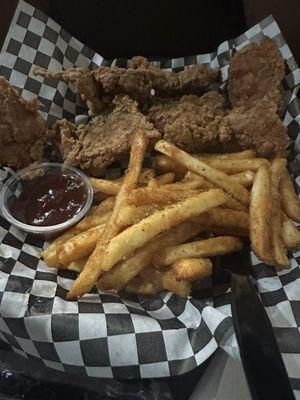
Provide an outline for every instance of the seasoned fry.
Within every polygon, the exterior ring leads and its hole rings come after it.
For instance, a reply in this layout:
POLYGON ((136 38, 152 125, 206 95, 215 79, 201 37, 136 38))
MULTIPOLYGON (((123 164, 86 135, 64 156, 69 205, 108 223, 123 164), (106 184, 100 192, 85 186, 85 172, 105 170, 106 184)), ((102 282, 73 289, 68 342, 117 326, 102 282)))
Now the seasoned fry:
POLYGON ((247 188, 248 187, 252 185, 254 180, 255 174, 253 171, 249 170, 245 170, 241 172, 236 174, 231 175, 232 180, 233 179, 241 185, 247 188))
POLYGON ((300 246, 300 233, 297 228, 291 220, 287 217, 285 213, 283 213, 282 237, 284 243, 287 248, 292 249, 296 248, 300 246))
POLYGON ((117 195, 115 205, 110 218, 106 225, 102 236, 93 252, 90 256, 82 272, 73 284, 68 294, 68 298, 76 297, 90 291, 102 273, 101 267, 104 251, 109 240, 119 233, 122 228, 117 225, 116 221, 121 208, 128 203, 128 199, 129 195, 137 186, 142 167, 143 160, 149 139, 140 130, 133 136, 132 141, 129 165, 120 190, 117 195))
POLYGON ((67 270, 69 270, 77 272, 81 272, 87 260, 87 257, 85 257, 85 258, 71 262, 71 263, 64 268, 67 270))
POLYGON ((230 236, 219 236, 221 237, 211 238, 204 240, 196 241, 189 243, 182 244, 165 247, 157 254, 155 254, 152 260, 153 264, 158 267, 170 265, 176 262, 181 259, 187 258, 210 257, 223 255, 232 252, 237 251, 241 249, 243 245, 242 241, 239 238, 230 236))
POLYGON ((283 209, 288 217, 300 223, 300 202, 294 188, 293 182, 287 170, 284 170, 282 178, 280 184, 280 189, 282 201, 282 205, 283 209))
POLYGON ((274 259, 277 266, 283 268, 287 268, 289 265, 289 261, 287 257, 287 250, 283 242, 282 233, 282 214, 281 205, 280 186, 280 182, 286 167, 287 161, 284 159, 275 159, 272 163, 270 168, 271 174, 271 181, 272 203, 272 210, 271 231, 272 247, 274 259))
POLYGON ((189 281, 191 282, 211 276, 212 272, 212 263, 209 259, 205 258, 184 258, 175 262, 171 267, 178 281, 189 281))
POLYGON ((112 210, 114 206, 115 202, 115 197, 113 196, 111 197, 109 197, 104 200, 99 204, 96 206, 92 207, 92 208, 89 213, 88 216, 100 216, 112 210))
POLYGON ((250 235, 251 245, 253 250, 260 260, 269 265, 274 265, 274 258, 272 252, 271 227, 272 225, 272 202, 271 179, 269 168, 263 165, 257 172, 253 183, 250 202, 250 235))
POLYGON ((233 198, 229 195, 228 196, 226 203, 221 207, 224 207, 235 210, 248 211, 248 208, 244 205, 240 203, 240 202, 233 198))
POLYGON ((160 208, 158 205, 154 204, 150 204, 148 205, 144 205, 138 206, 132 205, 124 206, 120 211, 117 217, 116 223, 121 227, 126 227, 135 224, 141 220, 142 219, 148 216, 160 208))
POLYGON ((89 178, 89 180, 92 186, 95 193, 100 192, 109 195, 109 196, 116 195, 119 191, 122 183, 118 180, 112 180, 96 178, 89 178))
POLYGON ((151 277, 148 273, 147 276, 138 276, 132 280, 128 283, 125 289, 126 292, 130 293, 134 293, 140 295, 152 295, 160 292, 164 290, 164 288, 162 285, 161 278, 161 274, 159 271, 151 270, 151 277))
POLYGON ((146 169, 142 169, 142 170, 139 177, 138 181, 139 185, 148 185, 146 184, 150 181, 149 180, 155 177, 155 171, 153 169, 149 168, 144 168, 146 169))
MULTIPOLYGON (((236 174, 230 175, 232 179, 234 179, 236 182, 245 187, 248 187, 252 185, 254 178, 254 172, 249 170, 244 171, 236 174)), ((189 181, 196 180, 200 178, 199 175, 197 175, 189 171, 185 174, 184 181, 184 182, 189 181)), ((216 185, 203 178, 203 183, 201 187, 209 189, 209 188, 213 188, 217 187, 216 185)))
POLYGON ((156 189, 160 186, 159 185, 156 179, 157 178, 151 178, 148 183, 147 185, 147 189, 149 190, 156 189))
POLYGON ((189 296, 191 289, 191 282, 189 281, 183 280, 179 281, 177 280, 173 270, 171 268, 170 270, 163 273, 162 272, 161 278, 162 286, 166 289, 178 295, 178 296, 185 297, 189 296))
POLYGON ((41 256, 42 256, 46 264, 50 267, 57 268, 59 263, 58 256, 60 250, 62 245, 71 238, 78 234, 78 230, 74 227, 71 228, 56 239, 45 249, 41 252, 41 256))
MULTIPOLYGON (((230 161, 250 159, 254 159, 255 153, 251 150, 246 150, 240 152, 234 153, 216 154, 212 154, 204 153, 199 155, 195 155, 195 157, 199 157, 205 162, 209 163, 209 161, 215 162, 221 160, 230 161)), ((172 171, 181 179, 186 172, 186 170, 184 167, 177 163, 169 157, 164 155, 159 155, 154 158, 153 163, 154 168, 160 171, 172 171)), ((248 168, 243 168, 242 171, 248 168)))
POLYGON ((228 174, 236 174, 242 172, 246 170, 256 171, 263 165, 270 166, 268 160, 262 158, 244 159, 218 159, 204 158, 200 156, 195 157, 203 162, 204 162, 211 166, 228 174))
POLYGON ((231 194, 231 196, 245 205, 249 205, 250 197, 249 192, 242 186, 229 176, 223 172, 210 166, 185 152, 181 150, 174 145, 163 140, 161 140, 156 143, 155 148, 158 151, 170 157, 190 171, 202 176, 231 194))
POLYGON ((61 246, 58 256, 58 260, 61 265, 66 267, 68 265, 72 262, 83 258, 89 255, 94 249, 98 241, 101 237, 103 233, 105 228, 105 224, 98 226, 94 227, 87 230, 78 234, 67 241, 61 246))
POLYGON ((114 289, 118 290, 122 288, 145 268, 149 265, 153 256, 157 251, 161 250, 166 246, 174 245, 190 239, 196 236, 201 231, 201 227, 197 224, 188 221, 182 223, 170 230, 154 238, 148 243, 136 251, 133 256, 118 264, 109 271, 104 273, 98 282, 98 286, 102 289, 106 290, 109 289, 114 289))
POLYGON ((155 170, 162 172, 173 172, 175 175, 177 180, 181 180, 187 172, 186 168, 183 167, 179 164, 174 161, 169 157, 164 155, 157 155, 153 160, 153 166, 155 170))
MULTIPOLYGON (((112 180, 106 179, 94 178, 90 177, 89 180, 94 190, 95 194, 99 194, 100 191, 100 193, 108 195, 113 196, 117 195, 121 187, 124 178, 122 177, 118 179, 112 180)), ((144 185, 148 183, 150 179, 154 178, 155 174, 153 170, 151 169, 144 169, 146 170, 142 171, 138 181, 142 185, 144 185)), ((169 177, 163 179, 165 179, 170 180, 170 176, 167 176, 169 177)), ((172 183, 172 178, 171 181, 172 183)))
POLYGON ((175 174, 171 172, 170 172, 163 174, 156 177, 156 180, 159 185, 163 185, 173 183, 175 178, 175 174))
POLYGON ((155 270, 150 266, 148 268, 144 269, 140 275, 132 280, 127 286, 126 289, 127 292, 134 293, 142 295, 146 295, 153 294, 160 292, 164 289, 166 289, 178 295, 183 297, 187 297, 190 293, 191 287, 191 283, 188 281, 177 281, 176 277, 173 271, 171 270, 162 273, 162 272, 155 270))
POLYGON ((231 153, 211 153, 213 154, 207 153, 203 153, 199 155, 200 157, 210 159, 228 160, 237 159, 239 160, 244 159, 251 159, 255 158, 255 153, 253 150, 249 149, 250 150, 244 150, 239 152, 231 153))
POLYGON ((106 213, 101 215, 91 215, 84 218, 76 225, 76 228, 80 231, 84 231, 93 227, 98 226, 96 225, 101 225, 107 222, 109 219, 112 213, 112 211, 110 211, 106 213))
POLYGON ((210 209, 222 204, 226 201, 226 195, 221 189, 212 189, 187 199, 180 203, 166 207, 164 210, 158 211, 122 232, 113 238, 108 244, 103 257, 101 265, 102 270, 107 271, 126 256, 142 246, 158 234, 169 229, 183 221, 196 216, 210 209))
POLYGON ((93 196, 93 200, 97 202, 102 202, 107 199, 109 195, 106 194, 101 192, 94 192, 93 196))
POLYGON ((129 197, 129 202, 134 205, 139 206, 155 204, 164 205, 171 204, 182 200, 193 195, 195 195, 201 191, 199 190, 180 190, 179 185, 177 190, 171 189, 165 189, 165 186, 169 185, 165 185, 161 187, 145 188, 139 188, 133 191, 129 197))
POLYGON ((221 207, 216 207, 198 216, 193 219, 203 226, 218 226, 232 228, 237 228, 242 230, 249 231, 249 215, 247 212, 223 208, 221 207))

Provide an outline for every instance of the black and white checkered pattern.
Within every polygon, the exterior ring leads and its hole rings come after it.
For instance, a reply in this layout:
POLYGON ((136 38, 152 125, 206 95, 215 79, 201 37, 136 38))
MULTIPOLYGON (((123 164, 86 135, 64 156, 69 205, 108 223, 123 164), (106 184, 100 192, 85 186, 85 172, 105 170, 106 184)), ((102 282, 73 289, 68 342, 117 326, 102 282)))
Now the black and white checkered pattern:
MULTIPOLYGON (((68 272, 60 272, 46 267, 39 257, 39 253, 45 244, 42 240, 20 232, 0 217, 0 339, 8 344, 13 351, 27 358, 37 360, 44 366, 82 376, 128 378, 152 378, 172 376, 184 373, 201 364, 220 346, 231 354, 235 354, 236 344, 232 331, 229 302, 230 292, 201 300, 180 298, 170 293, 145 298, 133 296, 120 297, 112 293, 95 293, 87 295, 77 301, 66 301, 66 294, 75 276, 68 272)), ((73 86, 57 81, 32 76, 32 70, 35 63, 54 71, 75 66, 92 68, 101 65, 127 65, 127 60, 108 61, 85 46, 62 29, 58 24, 36 9, 21 0, 18 6, 0 56, 0 73, 21 90, 25 99, 37 95, 42 105, 42 113, 50 124, 57 118, 74 118, 75 114, 88 115, 87 110, 76 94, 73 86)), ((275 330, 294 389, 300 388, 300 251, 291 255, 292 270, 277 273, 274 268, 263 265, 253 256, 252 260, 260 294, 275 330)), ((250 42, 257 42, 264 35, 272 37, 276 42, 286 62, 288 71, 284 82, 285 96, 288 108, 284 121, 295 144, 295 149, 300 151, 299 118, 300 112, 297 94, 300 81, 300 71, 273 18, 269 17, 236 39, 223 42, 214 53, 155 62, 162 68, 178 71, 188 65, 199 63, 221 68, 223 82, 227 79, 228 64, 232 53, 250 42)), ((300 155, 289 165, 297 183, 300 184, 300 155)), ((0 185, 8 178, 9 170, 2 168, 0 172, 0 185)), ((111 176, 116 176, 120 170, 118 166, 107 172, 111 176)))

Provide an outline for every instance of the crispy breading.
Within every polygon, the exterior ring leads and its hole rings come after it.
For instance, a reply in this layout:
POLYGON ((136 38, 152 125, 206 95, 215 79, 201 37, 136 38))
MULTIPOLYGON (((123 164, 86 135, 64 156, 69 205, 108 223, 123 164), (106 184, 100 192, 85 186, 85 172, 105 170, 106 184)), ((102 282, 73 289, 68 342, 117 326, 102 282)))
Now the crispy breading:
POLYGON ((160 139, 160 134, 139 110, 137 102, 124 95, 120 95, 115 98, 113 102, 115 106, 112 111, 107 111, 91 119, 89 124, 77 126, 65 120, 57 122, 54 127, 60 138, 60 149, 63 159, 67 164, 80 167, 84 170, 92 171, 106 167, 115 161, 121 159, 129 153, 131 136, 140 128, 150 139, 160 139))
POLYGON ((70 82, 74 84, 78 93, 81 97, 84 102, 86 102, 91 111, 95 114, 97 114, 106 107, 107 103, 109 103, 111 99, 107 99, 105 96, 101 96, 101 89, 93 77, 91 70, 82 68, 72 68, 65 71, 50 72, 45 69, 40 67, 36 67, 33 71, 33 75, 39 75, 48 78, 54 78, 61 79, 67 82, 70 82))
POLYGON ((0 77, 0 164, 19 169, 24 167, 35 161, 41 160, 47 139, 47 127, 46 123, 38 112, 38 104, 36 99, 29 101, 23 99, 17 89, 11 86, 4 77, 0 77))
POLYGON ((128 68, 114 67, 100 67, 92 71, 88 69, 74 68, 65 71, 51 72, 39 67, 35 68, 34 73, 41 76, 62 79, 68 82, 73 82, 81 96, 95 114, 101 112, 105 106, 111 102, 116 94, 126 94, 143 105, 151 99, 154 91, 156 95, 161 97, 176 96, 184 94, 201 94, 212 86, 215 86, 219 81, 219 71, 215 71, 204 65, 197 65, 187 68, 179 73, 163 70, 152 64, 148 60, 140 56, 132 59, 128 68))
POLYGON ((259 44, 252 43, 239 50, 232 58, 229 65, 228 86, 228 93, 232 106, 244 106, 248 108, 252 107, 255 103, 265 97, 276 104, 281 115, 283 108, 283 92, 281 83, 285 75, 284 61, 278 48, 274 40, 268 37, 264 37, 259 44))
POLYGON ((222 121, 225 115, 225 98, 216 92, 212 91, 200 97, 194 95, 184 96, 178 100, 171 100, 152 106, 147 114, 149 119, 163 136, 165 140, 171 141, 181 148, 189 152, 197 152, 209 148, 213 148, 218 145, 231 140, 231 131, 222 121))
POLYGON ((276 154, 284 155, 289 144, 290 140, 288 136, 287 129, 283 124, 277 113, 277 104, 274 102, 270 102, 266 97, 261 100, 256 102, 252 108, 248 109, 244 106, 236 107, 228 113, 224 120, 224 125, 231 130, 232 141, 226 144, 225 150, 253 149, 258 156, 267 157, 276 154))

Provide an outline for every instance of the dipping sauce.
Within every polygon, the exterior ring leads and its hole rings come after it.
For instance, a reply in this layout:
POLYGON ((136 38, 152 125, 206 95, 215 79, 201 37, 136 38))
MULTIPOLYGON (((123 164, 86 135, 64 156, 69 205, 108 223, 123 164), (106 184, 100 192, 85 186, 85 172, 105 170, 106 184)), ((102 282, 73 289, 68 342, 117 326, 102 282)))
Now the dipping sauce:
POLYGON ((79 176, 63 172, 63 170, 55 171, 50 170, 41 175, 35 177, 29 180, 22 179, 19 184, 21 192, 19 196, 14 195, 9 200, 8 207, 13 217, 19 221, 29 225, 40 226, 51 226, 59 224, 69 220, 81 211, 84 207, 87 201, 88 193, 84 180, 79 176))

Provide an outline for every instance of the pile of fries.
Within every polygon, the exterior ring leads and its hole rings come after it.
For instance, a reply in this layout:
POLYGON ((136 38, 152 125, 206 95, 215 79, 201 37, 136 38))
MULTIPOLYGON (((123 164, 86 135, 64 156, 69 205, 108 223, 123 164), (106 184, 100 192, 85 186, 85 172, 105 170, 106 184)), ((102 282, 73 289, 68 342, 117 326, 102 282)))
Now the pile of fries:
POLYGON ((212 275, 212 264, 210 258, 240 250, 243 245, 243 238, 250 237, 252 248, 260 260, 267 264, 283 268, 289 268, 287 250, 300 246, 300 235, 293 221, 300 222, 300 204, 286 166, 286 159, 276 158, 271 161, 256 157, 252 150, 247 150, 236 153, 191 155, 163 140, 156 143, 155 150, 161 154, 154 157, 152 170, 141 168, 149 141, 141 131, 133 136, 128 170, 122 178, 115 180, 90 178, 94 191, 95 200, 101 203, 92 207, 88 215, 76 225, 52 242, 41 254, 49 267, 73 270, 79 273, 68 294, 68 298, 75 298, 91 291, 96 284, 101 290, 123 290, 139 294, 153 294, 165 290, 169 290, 181 296, 188 296, 194 282, 212 275))

